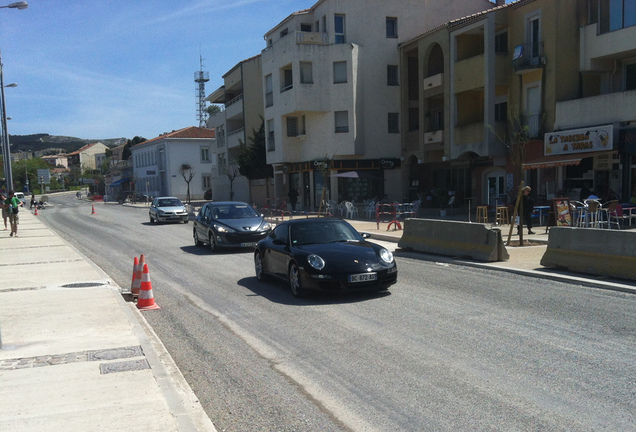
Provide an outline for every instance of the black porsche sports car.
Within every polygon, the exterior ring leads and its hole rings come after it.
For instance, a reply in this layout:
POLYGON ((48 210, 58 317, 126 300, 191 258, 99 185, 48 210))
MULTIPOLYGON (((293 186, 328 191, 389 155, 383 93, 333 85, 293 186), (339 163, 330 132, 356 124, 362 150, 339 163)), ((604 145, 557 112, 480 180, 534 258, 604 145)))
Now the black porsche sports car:
POLYGON ((385 248, 367 241, 369 234, 361 234, 346 221, 333 218, 310 218, 290 220, 280 224, 265 238, 257 243, 254 255, 256 277, 260 280, 272 276, 288 281, 294 295, 299 298, 308 290, 339 291, 370 290, 386 290, 391 285, 397 283, 397 267, 391 252, 385 248))
POLYGON ((205 203, 194 221, 193 234, 194 244, 199 247, 207 243, 212 252, 220 248, 238 248, 253 249, 257 242, 267 236, 271 229, 271 225, 255 210, 249 204, 242 202, 228 201, 218 202, 205 203))

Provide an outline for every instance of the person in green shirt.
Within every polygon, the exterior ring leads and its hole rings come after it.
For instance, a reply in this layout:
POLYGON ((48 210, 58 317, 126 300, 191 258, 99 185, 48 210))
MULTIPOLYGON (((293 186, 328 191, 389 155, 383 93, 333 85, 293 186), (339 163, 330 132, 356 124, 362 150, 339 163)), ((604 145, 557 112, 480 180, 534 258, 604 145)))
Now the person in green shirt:
POLYGON ((9 216, 9 222, 11 226, 11 230, 10 237, 17 237, 17 230, 19 221, 18 212, 18 208, 24 204, 15 196, 13 190, 10 190, 9 193, 8 198, 4 201, 4 205, 8 212, 9 216))

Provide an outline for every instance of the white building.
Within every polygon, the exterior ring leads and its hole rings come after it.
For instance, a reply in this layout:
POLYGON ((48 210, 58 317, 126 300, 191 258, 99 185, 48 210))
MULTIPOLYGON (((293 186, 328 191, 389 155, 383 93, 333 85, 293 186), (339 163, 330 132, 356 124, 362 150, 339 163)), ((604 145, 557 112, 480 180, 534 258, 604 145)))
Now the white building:
POLYGON ((133 164, 134 188, 137 193, 146 194, 153 196, 175 196, 185 200, 187 193, 188 186, 186 179, 190 180, 190 193, 191 199, 202 199, 205 191, 211 188, 212 169, 217 165, 210 150, 215 144, 215 132, 209 129, 192 126, 165 134, 131 147, 133 164))
MULTIPOLYGON (((262 124, 263 106, 263 94, 261 74, 261 56, 258 55, 242 61, 223 75, 224 84, 209 95, 205 100, 220 107, 220 111, 210 116, 207 125, 216 132, 216 146, 212 149, 212 153, 217 155, 218 167, 213 173, 212 180, 213 196, 215 200, 234 200, 257 203, 260 207, 266 203, 266 192, 263 187, 254 185, 251 189, 248 179, 238 174, 231 182, 230 177, 236 174, 236 162, 243 148, 242 144, 249 145, 254 130, 258 130, 262 124)), ((263 183, 262 179, 253 183, 263 183)))
POLYGON ((291 187, 300 192, 299 204, 303 208, 319 208, 322 199, 361 201, 387 192, 391 200, 401 200, 403 185, 401 165, 400 96, 399 43, 429 30, 446 21, 493 7, 493 3, 485 0, 457 0, 450 2, 411 0, 320 0, 310 8, 290 15, 264 35, 268 45, 261 53, 265 107, 265 130, 267 137, 267 162, 274 166, 275 197, 283 203, 291 187), (328 194, 323 197, 323 184, 328 194), (323 170, 325 159, 329 169, 323 170), (348 177, 334 177, 339 174, 348 177))

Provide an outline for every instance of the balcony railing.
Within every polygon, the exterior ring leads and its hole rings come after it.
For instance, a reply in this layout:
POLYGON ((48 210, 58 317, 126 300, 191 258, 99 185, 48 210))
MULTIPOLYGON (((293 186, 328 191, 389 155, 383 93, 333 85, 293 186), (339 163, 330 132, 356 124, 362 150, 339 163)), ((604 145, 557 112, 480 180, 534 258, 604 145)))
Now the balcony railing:
POLYGON ((532 43, 517 45, 514 50, 513 57, 513 67, 517 70, 544 66, 546 61, 544 54, 544 45, 542 41, 537 43, 532 43))
POLYGON ((310 32, 296 31, 296 44, 314 44, 327 45, 329 42, 329 34, 320 32, 310 32))
POLYGON ((240 94, 224 104, 226 108, 239 101, 243 99, 243 94, 240 94))

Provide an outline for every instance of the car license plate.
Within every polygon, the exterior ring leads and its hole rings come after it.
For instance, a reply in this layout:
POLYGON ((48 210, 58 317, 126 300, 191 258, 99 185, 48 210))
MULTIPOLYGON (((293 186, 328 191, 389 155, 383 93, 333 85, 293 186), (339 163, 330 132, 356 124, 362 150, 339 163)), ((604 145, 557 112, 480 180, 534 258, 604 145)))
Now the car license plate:
POLYGON ((348 279, 350 283, 360 282, 371 281, 377 280, 377 273, 373 272, 374 273, 366 273, 349 275, 348 279))
POLYGON ((241 243, 241 247, 254 247, 256 244, 256 242, 249 242, 245 243, 241 243))

